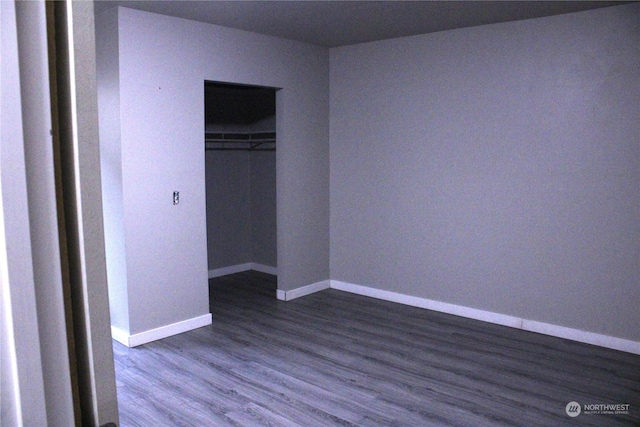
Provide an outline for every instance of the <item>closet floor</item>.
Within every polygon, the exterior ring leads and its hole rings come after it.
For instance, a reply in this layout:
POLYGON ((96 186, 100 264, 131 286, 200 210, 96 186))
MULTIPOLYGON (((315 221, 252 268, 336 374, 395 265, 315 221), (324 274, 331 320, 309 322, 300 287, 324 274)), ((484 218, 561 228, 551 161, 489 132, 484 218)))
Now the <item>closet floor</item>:
POLYGON ((640 424, 640 356, 336 291, 327 290, 288 302, 276 300, 276 276, 251 271, 209 280, 213 325, 130 349, 113 341, 121 426, 510 426, 636 426, 640 424), (606 414, 584 413, 575 418, 567 416, 566 405, 573 400, 582 404, 629 404, 628 414, 606 414))

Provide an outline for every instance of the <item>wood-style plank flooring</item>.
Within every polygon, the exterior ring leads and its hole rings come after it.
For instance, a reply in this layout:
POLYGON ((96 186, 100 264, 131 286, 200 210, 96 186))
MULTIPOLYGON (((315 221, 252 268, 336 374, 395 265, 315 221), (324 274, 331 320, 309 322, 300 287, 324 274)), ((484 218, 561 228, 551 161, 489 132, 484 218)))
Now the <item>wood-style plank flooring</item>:
POLYGON ((213 325, 130 349, 114 342, 116 372, 121 426, 459 426, 463 427, 508 426, 640 426, 640 356, 373 299, 330 289, 286 303, 275 299, 276 277, 261 273, 247 272, 209 280, 213 325), (583 414, 571 419, 564 410, 570 401, 586 404, 629 404, 629 414, 583 414))

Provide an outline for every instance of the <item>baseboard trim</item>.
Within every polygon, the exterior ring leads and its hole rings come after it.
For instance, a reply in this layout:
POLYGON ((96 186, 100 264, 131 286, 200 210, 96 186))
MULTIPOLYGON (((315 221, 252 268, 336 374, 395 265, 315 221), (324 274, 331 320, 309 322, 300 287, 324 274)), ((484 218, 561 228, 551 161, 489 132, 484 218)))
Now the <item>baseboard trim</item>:
POLYGON ((277 276, 278 272, 278 271, 277 267, 270 266, 258 263, 250 263, 250 269, 256 271, 277 276))
POLYGON ((250 270, 251 268, 251 263, 246 263, 230 266, 209 270, 208 275, 209 278, 214 278, 237 273, 250 270))
POLYGON ((258 263, 249 262, 241 264, 214 269, 208 271, 208 278, 214 278, 246 271, 253 270, 273 275, 277 275, 277 267, 270 266, 258 263))
POLYGON ((130 347, 129 342, 129 334, 121 329, 116 327, 112 325, 111 327, 111 331, 112 339, 113 339, 128 347, 130 347))
POLYGON ((612 349, 640 355, 640 342, 605 335, 527 319, 457 305, 373 288, 334 280, 330 280, 330 288, 365 296, 454 315, 529 331, 612 349))
POLYGON ((427 309, 468 318, 474 319, 516 328, 521 328, 522 323, 521 319, 511 316, 486 311, 428 299, 373 288, 344 282, 331 280, 331 288, 370 297, 420 308, 427 309))
POLYGON ((330 280, 323 280, 325 281, 318 282, 291 290, 285 291, 278 289, 277 292, 277 298, 282 301, 289 301, 330 288, 330 280))
POLYGON ((543 334, 556 337, 640 355, 640 342, 620 338, 566 327, 473 308, 379 289, 335 280, 327 280, 287 291, 277 290, 277 296, 279 300, 288 301, 330 288, 364 296, 454 315, 472 319, 543 334))
POLYGON ((621 351, 630 353, 640 355, 640 342, 620 338, 581 330, 531 320, 523 319, 522 329, 529 331, 580 342, 621 351))
POLYGON ((131 335, 120 329, 113 326, 111 327, 112 333, 112 338, 128 347, 134 347, 171 336, 212 324, 212 319, 211 312, 207 314, 146 331, 131 335))

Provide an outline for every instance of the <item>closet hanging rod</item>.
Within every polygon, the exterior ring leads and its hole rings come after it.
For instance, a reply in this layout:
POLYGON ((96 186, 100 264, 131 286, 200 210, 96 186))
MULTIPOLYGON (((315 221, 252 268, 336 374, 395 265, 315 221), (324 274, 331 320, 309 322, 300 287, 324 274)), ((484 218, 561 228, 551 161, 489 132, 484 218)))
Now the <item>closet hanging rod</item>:
POLYGON ((213 146, 205 146, 205 151, 276 151, 276 148, 273 146, 263 146, 258 145, 254 146, 247 147, 235 146, 217 146, 219 147, 213 146))
POLYGON ((276 136, 276 132, 205 132, 205 141, 254 141, 271 140, 275 140, 276 136))
POLYGON ((275 151, 276 137, 276 132, 205 132, 205 151, 275 151))
POLYGON ((205 148, 205 151, 236 151, 263 152, 274 152, 277 150, 274 148, 230 148, 226 147, 228 148, 205 148))

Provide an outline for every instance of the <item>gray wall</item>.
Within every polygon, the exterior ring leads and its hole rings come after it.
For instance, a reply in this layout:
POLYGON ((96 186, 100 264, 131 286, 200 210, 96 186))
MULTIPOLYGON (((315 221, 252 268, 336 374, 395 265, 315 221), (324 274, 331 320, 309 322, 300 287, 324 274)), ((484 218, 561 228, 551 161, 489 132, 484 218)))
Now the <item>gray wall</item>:
POLYGON ((546 18, 471 28, 332 49, 330 67, 331 103, 331 275, 332 279, 638 341, 640 337, 640 243, 640 5, 635 4, 546 18))
POLYGON ((272 267, 277 267, 277 244, 276 173, 276 152, 261 152, 250 152, 250 178, 251 232, 251 242, 252 262, 272 267))
POLYGON ((207 215, 208 262, 209 270, 252 262, 273 267, 277 266, 276 183, 276 156, 274 152, 216 151, 206 151, 207 215))
POLYGON ((276 95, 278 146, 277 158, 278 256, 279 287, 285 290, 329 279, 329 108, 328 92, 329 57, 327 49, 231 29, 127 9, 119 8, 115 18, 106 13, 98 19, 99 31, 117 37, 117 49, 106 46, 100 53, 102 60, 117 62, 117 88, 102 88, 119 92, 117 103, 113 106, 118 112, 120 134, 111 139, 115 162, 119 149, 121 170, 113 168, 115 188, 103 187, 103 191, 114 193, 104 200, 123 204, 110 209, 122 210, 123 227, 106 227, 107 238, 116 246, 125 241, 126 257, 112 257, 119 265, 110 271, 121 271, 127 299, 110 304, 129 320, 127 332, 134 334, 203 315, 208 312, 205 164, 202 129, 204 115, 202 99, 205 80, 282 88, 276 95), (177 206, 172 206, 172 192, 181 191, 181 203, 177 206))
POLYGON ((207 223, 208 253, 208 270, 252 262, 251 255, 251 245, 250 172, 249 152, 236 151, 206 151, 207 223))
POLYGON ((105 232, 105 244, 111 325, 125 331, 129 330, 128 300, 123 192, 122 171, 123 166, 120 121, 120 74, 118 24, 117 10, 114 9, 103 13, 96 17, 96 55, 97 67, 100 144, 100 152, 103 206, 103 217, 105 232))

